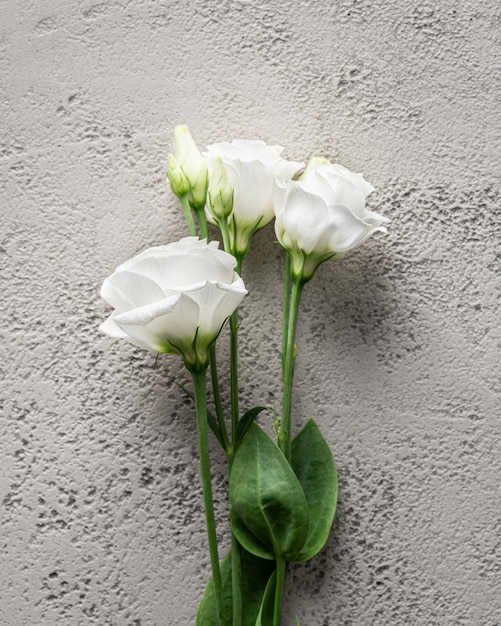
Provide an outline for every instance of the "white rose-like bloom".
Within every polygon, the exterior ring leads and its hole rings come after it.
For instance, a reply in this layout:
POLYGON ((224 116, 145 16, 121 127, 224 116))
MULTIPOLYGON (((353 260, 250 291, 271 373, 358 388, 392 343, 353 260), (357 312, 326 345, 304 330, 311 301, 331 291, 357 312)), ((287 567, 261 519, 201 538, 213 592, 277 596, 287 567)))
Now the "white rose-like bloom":
POLYGON ((386 232, 382 224, 389 222, 387 218, 366 209, 366 198, 375 189, 363 177, 361 173, 355 173, 338 164, 333 164, 323 159, 314 158, 298 181, 276 181, 274 192, 274 202, 276 218, 275 227, 277 237, 282 246, 290 253, 292 260, 292 271, 295 276, 301 276, 307 280, 311 277, 320 263, 331 258, 339 258, 347 252, 357 247, 377 231, 386 232))
MULTIPOLYGON (((248 250, 252 235, 271 221, 274 217, 273 200, 273 187, 275 179, 290 179, 304 164, 283 159, 280 155, 284 148, 279 145, 271 146, 260 140, 234 140, 230 143, 224 142, 211 144, 203 154, 206 158, 209 170, 209 179, 215 167, 215 160, 219 157, 224 165, 229 180, 234 190, 233 209, 228 218, 232 251, 238 256, 244 256, 248 250)), ((218 224, 218 220, 207 207, 207 218, 212 223, 218 224)))
POLYGON ((218 242, 208 243, 195 237, 186 237, 175 243, 150 248, 122 264, 103 282, 100 295, 115 309, 108 319, 100 326, 100 331, 114 338, 125 339, 133 344, 154 352, 169 352, 181 354, 187 366, 193 371, 203 369, 208 364, 208 348, 216 339, 225 321, 239 305, 247 292, 241 279, 235 271, 236 259, 218 248, 218 242))

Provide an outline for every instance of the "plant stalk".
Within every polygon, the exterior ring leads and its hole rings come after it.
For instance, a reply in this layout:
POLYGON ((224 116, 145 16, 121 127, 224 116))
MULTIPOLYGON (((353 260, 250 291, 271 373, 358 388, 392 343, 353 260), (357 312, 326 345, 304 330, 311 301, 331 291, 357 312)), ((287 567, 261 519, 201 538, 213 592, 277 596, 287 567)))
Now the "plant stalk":
POLYGON ((290 463, 291 456, 291 426, 292 394, 295 358, 295 338, 300 300, 304 283, 301 277, 293 276, 292 281, 286 342, 283 378, 284 378, 283 389, 282 418, 279 441, 279 446, 290 463))
POLYGON ((195 401, 201 472, 206 522, 212 571, 212 576, 215 593, 216 606, 219 624, 221 626, 226 625, 222 593, 222 584, 219 561, 211 480, 208 435, 208 429, 206 399, 206 369, 200 372, 192 371, 195 394, 195 401))
POLYGON ((231 448, 228 437, 226 425, 224 418, 221 396, 219 388, 216 354, 216 347, 214 343, 209 349, 211 379, 216 415, 220 429, 225 453, 228 454, 231 448))
POLYGON ((291 293, 291 260, 288 251, 285 256, 284 271, 284 284, 283 301, 282 324, 282 357, 281 361, 282 365, 282 380, 284 379, 285 365, 285 361, 287 349, 287 343, 291 293))
POLYGON ((188 200, 188 196, 186 194, 180 197, 181 204, 188 224, 189 231, 191 236, 197 236, 197 232, 192 212, 191 207, 188 200))

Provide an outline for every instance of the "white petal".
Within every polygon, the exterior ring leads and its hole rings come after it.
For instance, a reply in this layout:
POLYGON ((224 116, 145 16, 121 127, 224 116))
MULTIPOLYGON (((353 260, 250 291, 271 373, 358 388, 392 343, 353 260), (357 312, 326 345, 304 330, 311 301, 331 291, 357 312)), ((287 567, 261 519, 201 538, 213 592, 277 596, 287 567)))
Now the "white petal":
POLYGON ((333 252, 342 253, 357 247, 378 230, 383 232, 386 230, 381 227, 377 228, 361 220, 356 216, 345 206, 339 205, 329 207, 329 224, 328 228, 329 246, 333 252))
POLYGON ((124 339, 136 346, 154 352, 160 352, 160 347, 155 339, 154 341, 148 332, 140 332, 133 336, 121 329, 114 321, 114 317, 116 317, 116 313, 113 314, 99 326, 99 331, 115 339, 124 339))
POLYGON ((326 204, 319 196, 306 192, 297 185, 289 188, 286 198, 284 208, 280 216, 282 225, 286 232, 289 238, 296 242, 298 247, 309 255, 313 250, 317 248, 318 243, 323 237, 328 225, 328 210, 326 204))
POLYGON ((362 217, 365 209, 365 195, 363 191, 347 178, 346 178, 328 169, 335 166, 327 165, 318 165, 310 170, 310 172, 306 178, 298 183, 304 190, 320 195, 328 205, 343 205, 350 208, 357 216, 362 217))
POLYGON ((234 311, 239 305, 247 292, 241 278, 235 275, 236 280, 231 285, 220 283, 209 282, 201 289, 185 294, 197 303, 200 309, 199 332, 199 337, 211 341, 216 337, 220 330, 223 323, 234 311))
POLYGON ((347 168, 339 164, 328 164, 324 171, 330 175, 340 176, 343 177, 361 190, 366 198, 374 191, 374 187, 367 181, 365 179, 362 173, 353 172, 347 168))
POLYGON ((251 225, 261 219, 260 226, 267 224, 274 216, 272 200, 273 176, 269 169, 262 163, 258 161, 248 162, 239 161, 232 164, 238 172, 238 182, 235 186, 234 204, 232 216, 239 228, 251 225))
POLYGON ((290 179, 306 165, 302 162, 298 162, 282 160, 273 167, 273 173, 277 178, 282 179, 290 179))
POLYGON ((144 258, 134 266, 133 271, 147 276, 160 285, 166 294, 174 290, 183 289, 191 284, 208 280, 231 281, 236 261, 231 255, 213 248, 206 248, 200 249, 196 248, 187 253, 177 253, 173 252, 167 255, 148 258, 144 258))
POLYGON ((280 146, 269 146, 264 142, 260 140, 237 140, 230 142, 221 142, 210 145, 204 155, 210 158, 218 156, 225 160, 232 160, 251 161, 258 160, 264 163, 268 163, 278 161, 283 148, 280 146))
POLYGON ((382 225, 380 224, 388 223, 391 221, 390 219, 377 213, 370 211, 366 210, 364 213, 363 218, 364 221, 376 227, 382 225))
POLYGON ((158 284, 147 276, 139 275, 130 271, 116 271, 103 282, 100 293, 102 298, 118 311, 121 312, 165 298, 165 294, 158 284))
POLYGON ((115 322, 131 337, 137 340, 145 342, 154 347, 154 351, 169 351, 169 345, 175 346, 181 349, 185 346, 190 346, 194 340, 199 321, 199 306, 190 298, 183 293, 173 297, 168 298, 163 301, 122 314, 115 318, 115 322))

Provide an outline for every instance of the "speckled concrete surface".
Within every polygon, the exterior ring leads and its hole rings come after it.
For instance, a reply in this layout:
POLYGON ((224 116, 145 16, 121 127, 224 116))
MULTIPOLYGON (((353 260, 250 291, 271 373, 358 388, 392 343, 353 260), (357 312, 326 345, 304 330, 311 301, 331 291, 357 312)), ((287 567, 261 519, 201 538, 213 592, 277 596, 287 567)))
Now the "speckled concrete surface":
MULTIPOLYGON (((341 0, 337 2, 263 0, 111 1, 0 1, 0 126, 1 398, 0 481, 2 565, 0 569, 0 626, 158 626, 191 624, 209 571, 191 409, 173 383, 187 378, 176 358, 160 359, 96 333, 108 310, 97 294, 101 282, 118 264, 145 247, 183 236, 183 219, 164 177, 174 124, 187 123, 200 145, 236 137, 259 138, 286 146, 287 157, 300 161, 319 153, 361 172, 377 187, 370 206, 393 219, 389 232, 337 264, 325 264, 307 289, 298 329, 297 423, 314 414, 334 450, 340 474, 340 508, 328 546, 317 558, 291 571, 285 626, 292 626, 296 612, 305 626, 496 626, 501 623, 501 443, 499 353, 501 208, 500 11, 498 1, 341 0)), ((277 396, 281 255, 270 228, 257 235, 244 275, 250 294, 242 310, 245 403, 270 402, 277 396)), ((216 462, 218 512, 225 519, 224 465, 216 462)))

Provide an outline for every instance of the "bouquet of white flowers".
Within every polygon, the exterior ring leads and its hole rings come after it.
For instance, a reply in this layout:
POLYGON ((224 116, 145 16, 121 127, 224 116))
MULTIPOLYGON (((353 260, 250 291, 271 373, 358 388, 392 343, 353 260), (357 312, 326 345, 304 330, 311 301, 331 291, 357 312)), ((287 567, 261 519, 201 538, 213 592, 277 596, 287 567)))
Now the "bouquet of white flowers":
POLYGON ((175 128, 175 155, 169 155, 168 179, 183 208, 191 234, 177 242, 150 248, 118 267, 104 282, 100 294, 115 309, 99 329, 112 337, 124 339, 154 353, 179 353, 192 376, 194 389, 188 392, 195 404, 205 511, 212 572, 212 578, 198 609, 197 622, 200 626, 279 626, 288 563, 307 561, 320 551, 327 540, 335 514, 337 497, 337 475, 331 450, 312 418, 294 438, 291 420, 294 367, 296 357, 295 336, 301 293, 321 262, 342 257, 376 232, 385 232, 386 218, 365 208, 367 198, 374 188, 360 175, 320 158, 313 158, 301 174, 304 164, 283 159, 281 146, 267 146, 263 141, 237 141, 213 144, 201 155, 185 125, 175 128), (238 307, 247 292, 240 274, 254 233, 274 219, 277 239, 286 251, 282 329, 282 390, 281 414, 273 414, 276 442, 256 422, 267 407, 258 406, 241 413, 239 401, 238 338, 238 307), (229 528, 231 547, 228 554, 220 560, 213 503, 208 437, 210 427, 229 462, 229 528), (228 319, 230 335, 230 417, 224 414, 214 346, 228 319), (209 237, 208 222, 220 229, 224 252, 209 237), (214 410, 208 411, 206 388, 208 371, 214 399, 214 410))

